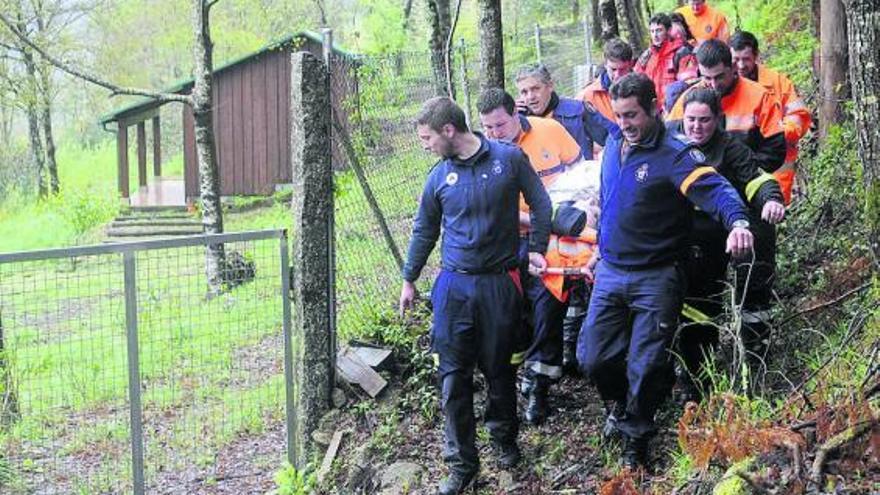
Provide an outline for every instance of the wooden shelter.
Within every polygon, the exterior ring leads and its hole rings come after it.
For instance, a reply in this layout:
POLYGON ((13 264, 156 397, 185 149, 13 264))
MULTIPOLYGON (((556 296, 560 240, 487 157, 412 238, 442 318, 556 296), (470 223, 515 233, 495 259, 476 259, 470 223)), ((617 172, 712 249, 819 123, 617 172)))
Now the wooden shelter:
MULTIPOLYGON (((290 56, 293 51, 308 51, 322 58, 323 48, 321 36, 308 32, 298 32, 268 45, 255 52, 216 68, 213 73, 213 110, 215 142, 222 196, 272 194, 279 184, 291 183, 289 109, 291 71, 290 56)), ((161 125, 159 109, 166 102, 144 99, 102 117, 100 121, 104 126, 116 122, 117 148, 118 190, 122 198, 132 206, 179 206, 192 201, 199 196, 199 181, 192 107, 183 105, 183 134, 184 178, 162 178, 161 159, 161 125), (129 198, 128 127, 136 126, 138 193, 129 198), (151 122, 153 148, 152 181, 147 176, 147 121, 151 122)), ((347 62, 333 65, 331 73, 333 108, 344 109, 343 101, 348 95, 356 93, 357 86, 352 67, 355 56, 334 47, 334 58, 347 62)), ((171 93, 186 94, 192 90, 193 80, 189 78, 164 91, 171 93)))

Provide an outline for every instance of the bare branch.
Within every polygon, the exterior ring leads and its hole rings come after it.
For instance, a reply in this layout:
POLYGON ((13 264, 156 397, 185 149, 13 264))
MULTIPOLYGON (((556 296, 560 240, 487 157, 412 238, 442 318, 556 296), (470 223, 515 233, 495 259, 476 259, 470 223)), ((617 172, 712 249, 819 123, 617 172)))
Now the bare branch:
POLYGON ((215 4, 219 3, 220 0, 210 0, 206 3, 205 7, 206 11, 210 11, 210 10, 215 4))
POLYGON ((189 104, 191 100, 190 96, 168 93, 157 92, 139 88, 120 86, 105 80, 96 75, 82 71, 63 61, 56 59, 22 33, 12 21, 0 12, 0 23, 6 26, 9 31, 25 45, 32 49, 52 65, 73 76, 111 91, 111 96, 120 95, 127 95, 142 96, 165 102, 175 101, 189 104))
POLYGON ((455 13, 446 41, 444 49, 444 58, 446 73, 447 89, 447 93, 451 98, 453 93, 452 89, 451 58, 451 46, 454 34, 459 20, 462 3, 462 0, 458 0, 457 3, 455 13))

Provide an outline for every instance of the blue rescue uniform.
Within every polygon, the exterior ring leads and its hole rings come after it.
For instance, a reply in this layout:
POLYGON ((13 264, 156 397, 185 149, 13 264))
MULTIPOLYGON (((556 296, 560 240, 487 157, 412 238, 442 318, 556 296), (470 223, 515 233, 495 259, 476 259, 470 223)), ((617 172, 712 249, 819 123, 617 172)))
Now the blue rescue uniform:
POLYGON ((600 261, 598 265, 588 311, 578 342, 578 359, 584 372, 592 378, 604 399, 615 401, 617 411, 626 410, 616 425, 631 439, 644 439, 655 433, 653 414, 672 386, 672 355, 669 351, 675 333, 685 288, 685 280, 679 263, 685 256, 693 209, 688 200, 720 220, 729 231, 734 221, 749 219, 746 208, 734 188, 711 167, 706 165, 702 152, 671 134, 657 121, 652 135, 641 143, 632 145, 612 137, 608 140, 601 167, 601 212, 599 234, 600 261))
POLYGON ((520 149, 510 144, 489 141, 477 133, 481 140, 480 150, 464 161, 453 158, 441 160, 429 174, 421 199, 402 277, 411 282, 417 279, 443 228, 441 248, 442 269, 433 286, 431 297, 433 309, 432 348, 438 354, 442 405, 445 417, 445 458, 451 470, 464 474, 474 473, 480 468, 475 443, 476 430, 473 406, 473 371, 478 365, 488 381, 488 403, 484 417, 493 441, 502 444, 514 443, 518 432, 516 411, 515 368, 510 362, 515 347, 526 343, 521 317, 522 295, 517 266, 519 197, 523 195, 531 211, 530 251, 546 252, 550 228, 551 202, 541 181, 520 149))

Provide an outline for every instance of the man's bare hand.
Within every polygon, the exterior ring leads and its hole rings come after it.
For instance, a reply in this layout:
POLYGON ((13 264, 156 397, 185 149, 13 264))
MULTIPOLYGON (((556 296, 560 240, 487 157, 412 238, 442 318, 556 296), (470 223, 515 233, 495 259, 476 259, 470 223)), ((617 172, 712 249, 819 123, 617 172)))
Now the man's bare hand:
POLYGON ((739 257, 743 256, 752 250, 754 242, 753 234, 747 228, 733 228, 730 232, 726 242, 726 252, 731 254, 734 257, 739 257))
POLYGON ((417 293, 414 283, 404 280, 401 292, 399 303, 399 313, 402 318, 407 310, 412 309, 417 293))
POLYGON ((600 259, 598 247, 595 248, 586 266, 588 273, 585 275, 586 279, 592 282, 595 280, 595 274, 596 268, 600 259))
POLYGON ((536 276, 540 276, 544 274, 547 268, 547 264, 546 260, 542 254, 537 252, 529 252, 529 265, 528 270, 530 274, 536 276))
POLYGON ((761 219, 773 225, 777 224, 783 220, 785 215, 785 208, 783 204, 775 201, 768 201, 762 209, 761 219))

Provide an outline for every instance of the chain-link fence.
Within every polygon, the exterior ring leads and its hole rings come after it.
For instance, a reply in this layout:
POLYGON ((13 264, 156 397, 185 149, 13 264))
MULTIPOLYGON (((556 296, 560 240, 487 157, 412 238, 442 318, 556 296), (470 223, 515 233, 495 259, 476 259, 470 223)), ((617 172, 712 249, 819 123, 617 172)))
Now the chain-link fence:
MULTIPOLYGON (((430 52, 423 50, 378 57, 356 57, 334 56, 332 86, 335 95, 347 94, 333 110, 339 123, 334 132, 334 140, 351 142, 351 152, 344 154, 345 164, 337 166, 336 189, 337 309, 339 339, 376 335, 392 320, 400 284, 400 270, 395 250, 405 257, 414 215, 427 173, 437 158, 422 149, 415 134, 412 122, 422 103, 437 93, 438 85, 435 81, 430 52)), ((589 27, 582 22, 541 28, 506 36, 504 42, 508 91, 515 95, 514 75, 520 65, 540 61, 550 68, 559 95, 572 96, 590 81, 592 57, 589 27)), ((472 127, 480 129, 476 106, 479 93, 479 44, 460 42, 453 44, 449 71, 457 101, 465 109, 472 127)), ((438 267, 436 250, 420 281, 424 293, 438 267)))
POLYGON ((284 461, 286 449, 285 331, 290 330, 283 320, 283 280, 287 278, 286 239, 283 231, 256 232, 0 255, 0 472, 0 493, 85 493, 262 493, 272 488, 270 474, 284 461), (205 271, 206 243, 225 245, 225 291, 211 298, 205 271))

